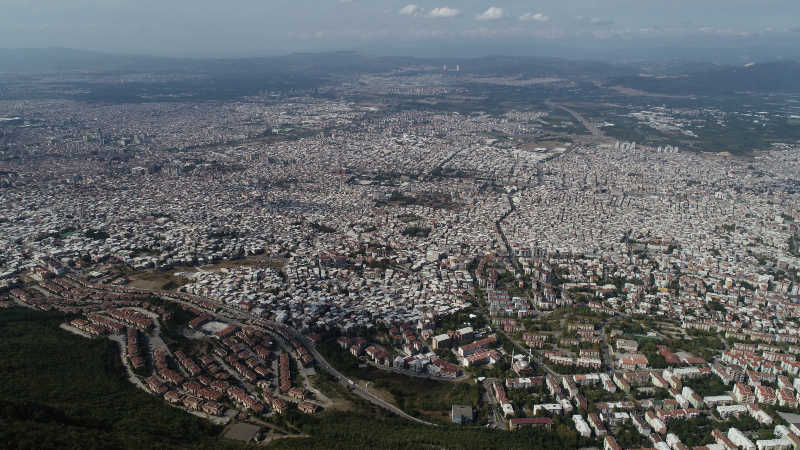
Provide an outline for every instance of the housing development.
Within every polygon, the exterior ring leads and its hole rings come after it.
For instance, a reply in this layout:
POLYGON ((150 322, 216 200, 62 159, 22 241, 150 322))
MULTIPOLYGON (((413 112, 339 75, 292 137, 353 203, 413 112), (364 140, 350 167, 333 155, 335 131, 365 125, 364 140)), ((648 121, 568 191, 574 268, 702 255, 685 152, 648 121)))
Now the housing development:
MULTIPOLYGON (((632 106, 627 118, 659 131, 660 141, 636 142, 615 137, 612 124, 577 102, 546 102, 529 108, 453 110, 444 103, 469 101, 478 89, 508 89, 541 84, 571 88, 568 80, 470 75, 466 64, 454 72, 426 66, 414 74, 370 73, 311 90, 271 92, 224 101, 84 102, 60 99, 0 100, 0 307, 62 312, 62 329, 86 338, 115 340, 129 381, 149 395, 219 425, 264 424, 281 415, 291 424, 297 413, 325 417, 348 410, 357 399, 421 427, 483 427, 511 433, 573 433, 582 447, 681 449, 800 449, 800 147, 795 141, 775 142, 744 155, 684 148, 684 139, 696 136, 690 114, 721 122, 730 117, 711 108, 691 114, 685 109, 632 106), (404 390, 406 383, 437 386, 428 400, 404 390)), ((766 122, 787 117, 741 110, 766 122)))

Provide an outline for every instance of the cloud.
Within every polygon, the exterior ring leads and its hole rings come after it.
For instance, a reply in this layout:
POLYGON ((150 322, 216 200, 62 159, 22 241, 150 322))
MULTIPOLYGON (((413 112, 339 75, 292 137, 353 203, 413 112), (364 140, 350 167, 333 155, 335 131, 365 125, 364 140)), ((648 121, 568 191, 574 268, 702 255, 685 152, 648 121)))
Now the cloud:
POLYGON ((432 9, 428 14, 428 17, 435 18, 448 18, 455 17, 461 14, 461 11, 458 9, 446 7, 440 7, 432 9))
POLYGON ((592 26, 609 26, 615 23, 613 20, 596 17, 577 16, 576 19, 580 24, 592 26))
POLYGON ((421 8, 415 4, 409 4, 399 10, 399 14, 404 15, 416 15, 422 12, 421 8))
POLYGON ((549 17, 541 13, 529 13, 522 14, 519 18, 519 20, 524 21, 548 22, 550 19, 549 17))
POLYGON ((714 35, 722 37, 749 37, 753 35, 753 33, 748 31, 741 31, 728 28, 704 27, 700 27, 698 30, 700 33, 714 35))
POLYGON ((504 12, 502 8, 491 6, 487 10, 480 14, 476 15, 476 20, 486 21, 491 20, 496 20, 504 18, 504 12))

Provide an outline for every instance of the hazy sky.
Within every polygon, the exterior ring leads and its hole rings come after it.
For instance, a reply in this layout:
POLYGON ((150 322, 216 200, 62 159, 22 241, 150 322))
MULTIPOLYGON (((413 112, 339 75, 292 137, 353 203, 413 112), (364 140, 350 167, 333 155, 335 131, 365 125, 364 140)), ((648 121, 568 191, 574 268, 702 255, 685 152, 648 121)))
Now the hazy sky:
POLYGON ((475 52, 546 53, 561 48, 606 49, 672 45, 692 46, 697 45, 736 46, 744 42, 787 44, 800 42, 800 0, 551 0, 525 1, 503 0, 485 1, 369 0, 0 0, 0 46, 8 48, 59 47, 160 55, 223 56, 263 55, 312 50, 352 49, 391 54, 441 50, 465 53, 475 52))

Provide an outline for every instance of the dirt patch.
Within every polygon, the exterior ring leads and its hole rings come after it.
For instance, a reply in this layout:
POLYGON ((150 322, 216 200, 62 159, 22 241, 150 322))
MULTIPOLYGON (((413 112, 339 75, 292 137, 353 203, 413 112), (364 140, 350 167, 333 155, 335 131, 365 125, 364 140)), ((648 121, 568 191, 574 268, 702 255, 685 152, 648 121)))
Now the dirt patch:
POLYGON ((213 264, 200 266, 177 266, 167 270, 155 270, 133 271, 123 269, 122 272, 130 281, 129 285, 136 288, 150 290, 174 290, 190 282, 187 278, 175 275, 182 272, 215 271, 224 268, 251 267, 270 268, 281 269, 286 263, 286 259, 258 256, 254 256, 235 260, 225 261, 213 264))
POLYGON ((267 445, 276 440, 282 439, 301 438, 309 438, 312 436, 305 434, 278 434, 271 431, 265 438, 262 443, 263 445, 267 445))
POLYGON ((332 400, 332 405, 327 409, 330 411, 354 411, 355 409, 353 403, 343 398, 337 397, 328 397, 332 400))
POLYGON ((326 409, 330 411, 351 411, 355 410, 354 404, 347 398, 348 394, 343 386, 336 382, 329 379, 324 375, 320 374, 308 377, 311 384, 331 400, 332 404, 326 409))
POLYGON ((136 288, 151 290, 172 290, 190 282, 186 278, 175 276, 176 270, 165 271, 149 270, 148 271, 132 272, 127 276, 130 281, 129 285, 136 288))
POLYGON ((247 423, 237 423, 230 426, 226 431, 224 437, 228 439, 246 442, 251 442, 258 434, 261 429, 259 426, 247 423))

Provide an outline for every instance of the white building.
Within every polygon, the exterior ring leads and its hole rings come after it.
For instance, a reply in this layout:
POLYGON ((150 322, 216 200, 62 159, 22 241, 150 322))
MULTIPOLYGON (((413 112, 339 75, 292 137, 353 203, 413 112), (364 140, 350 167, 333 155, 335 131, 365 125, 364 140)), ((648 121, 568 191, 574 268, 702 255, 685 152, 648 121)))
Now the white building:
POLYGON ((785 438, 778 438, 780 439, 762 440, 758 440, 756 443, 758 450, 784 450, 793 448, 792 442, 785 438))
POLYGON ((749 412, 745 405, 719 405, 716 409, 721 418, 725 419, 732 415, 736 415, 749 412))
POLYGON ((588 424, 581 415, 577 414, 572 416, 572 419, 575 425, 576 430, 582 437, 589 438, 592 433, 591 429, 588 424))
POLYGON ((534 417, 538 411, 543 410, 551 414, 562 414, 562 405, 557 403, 552 404, 540 404, 534 405, 533 410, 534 417))
POLYGON ((712 408, 718 405, 728 405, 733 403, 733 398, 728 395, 721 395, 719 396, 708 396, 703 399, 705 403, 708 407, 712 408))
POLYGON ((739 430, 735 428, 730 428, 728 431, 727 436, 730 441, 744 450, 755 450, 756 448, 755 444, 748 438, 739 430))

